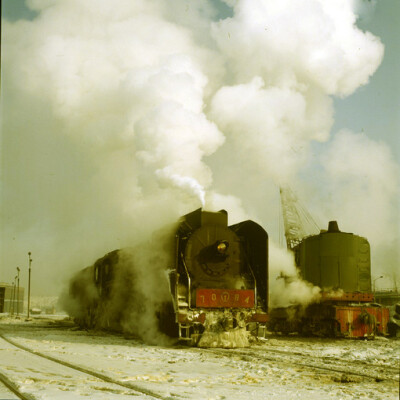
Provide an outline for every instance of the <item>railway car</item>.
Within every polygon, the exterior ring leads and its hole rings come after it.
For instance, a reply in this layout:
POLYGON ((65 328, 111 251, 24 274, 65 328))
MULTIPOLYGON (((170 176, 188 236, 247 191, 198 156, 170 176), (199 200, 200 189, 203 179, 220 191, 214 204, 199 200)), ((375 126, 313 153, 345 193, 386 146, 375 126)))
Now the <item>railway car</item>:
POLYGON ((289 332, 296 331, 305 334, 314 334, 325 336, 360 338, 371 338, 378 334, 386 335, 389 318, 389 309, 373 302, 374 297, 371 288, 371 269, 370 246, 366 238, 350 233, 340 231, 336 221, 331 221, 327 230, 306 238, 293 248, 296 264, 305 280, 322 289, 320 301, 305 308, 297 307, 271 310, 270 317, 270 329, 274 331, 289 332))
POLYGON ((132 281, 132 272, 127 268, 125 263, 119 263, 123 253, 121 250, 115 250, 98 259, 93 265, 85 268, 77 273, 70 281, 68 299, 64 299, 64 307, 80 327, 88 329, 103 328, 114 330, 120 330, 124 309, 124 303, 130 301, 132 294, 128 283, 132 281), (118 285, 119 279, 124 279, 127 285, 118 285))
MULTIPOLYGON (((262 227, 253 221, 246 221, 228 227, 228 215, 226 211, 210 212, 198 209, 182 217, 179 221, 175 231, 167 241, 173 245, 167 247, 171 262, 161 270, 158 279, 165 279, 169 294, 169 301, 164 301, 159 291, 148 293, 147 299, 137 295, 138 275, 146 274, 145 266, 136 265, 125 255, 136 251, 134 249, 113 251, 78 273, 71 281, 69 290, 70 304, 68 310, 79 326, 92 328, 109 328, 121 330, 131 316, 125 310, 134 306, 137 316, 141 311, 146 312, 146 300, 158 305, 155 311, 161 331, 193 345, 198 344, 205 337, 204 333, 220 331, 226 334, 265 328, 267 320, 268 300, 268 235, 262 227)), ((130 326, 134 325, 137 321, 130 321, 130 326)))

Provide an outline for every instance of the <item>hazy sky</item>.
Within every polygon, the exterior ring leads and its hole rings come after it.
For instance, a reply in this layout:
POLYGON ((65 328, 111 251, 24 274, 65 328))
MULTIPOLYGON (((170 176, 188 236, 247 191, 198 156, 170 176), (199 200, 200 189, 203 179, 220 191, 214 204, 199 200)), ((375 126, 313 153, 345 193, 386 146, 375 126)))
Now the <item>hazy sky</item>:
POLYGON ((389 143, 398 161, 400 157, 400 140, 399 136, 400 128, 400 39, 400 27, 397 21, 400 15, 400 2, 396 0, 382 0, 376 1, 375 11, 358 22, 361 29, 370 31, 381 39, 385 46, 385 53, 382 63, 368 85, 360 88, 351 96, 345 99, 339 99, 335 101, 335 122, 333 130, 338 130, 342 128, 349 128, 355 131, 364 131, 370 136, 385 141, 389 143))
POLYGON ((250 217, 263 225, 274 242, 279 242, 279 185, 290 184, 322 227, 331 219, 337 219, 341 228, 369 238, 373 254, 373 276, 386 275, 376 285, 390 286, 393 273, 398 270, 400 127, 399 26, 400 4, 399 0, 304 0, 299 2, 266 0, 214 1, 149 1, 3 0, 2 8, 1 252, 0 281, 12 282, 18 265, 26 281, 29 251, 33 252, 33 294, 58 293, 68 276, 107 252, 139 241, 153 230, 202 205, 211 210, 227 209, 231 224, 250 217))

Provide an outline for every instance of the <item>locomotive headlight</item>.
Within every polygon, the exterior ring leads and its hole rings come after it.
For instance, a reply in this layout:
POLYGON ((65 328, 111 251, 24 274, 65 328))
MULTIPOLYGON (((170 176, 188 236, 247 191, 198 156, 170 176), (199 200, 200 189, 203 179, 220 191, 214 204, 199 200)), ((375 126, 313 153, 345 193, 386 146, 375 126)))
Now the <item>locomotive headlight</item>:
POLYGON ((226 241, 220 241, 222 242, 218 243, 217 248, 218 253, 223 254, 225 254, 229 246, 229 243, 226 241))

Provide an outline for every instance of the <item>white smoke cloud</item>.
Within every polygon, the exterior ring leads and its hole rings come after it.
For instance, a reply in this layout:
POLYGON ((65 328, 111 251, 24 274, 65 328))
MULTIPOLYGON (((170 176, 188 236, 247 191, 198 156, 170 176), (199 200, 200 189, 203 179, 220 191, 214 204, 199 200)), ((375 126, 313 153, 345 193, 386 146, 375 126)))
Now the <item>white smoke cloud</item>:
POLYGON ((235 2, 235 14, 233 18, 226 19, 214 24, 214 36, 221 50, 228 58, 237 79, 248 80, 255 76, 261 76, 266 79, 267 85, 276 84, 287 87, 310 85, 319 87, 327 95, 349 95, 361 85, 365 84, 380 64, 383 54, 383 48, 379 40, 371 34, 360 31, 355 25, 354 2, 346 0, 306 0, 294 3, 288 0, 280 1, 268 0, 260 1, 243 0, 235 2))
MULTIPOLYGON (((76 1, 61 2, 36 0, 27 4, 40 13, 36 20, 6 23, 4 44, 8 55, 4 68, 10 99, 6 109, 11 111, 5 125, 8 136, 14 128, 24 143, 34 141, 37 146, 30 154, 33 178, 40 187, 34 188, 38 201, 32 202, 33 189, 25 194, 25 181, 10 177, 6 185, 17 189, 9 192, 9 204, 16 204, 14 218, 21 217, 20 210, 24 208, 22 198, 30 202, 30 215, 24 220, 25 226, 7 234, 24 238, 20 230, 35 231, 48 220, 48 236, 57 235, 52 241, 63 243, 62 252, 71 254, 64 260, 59 260, 60 250, 46 259, 45 264, 56 266, 51 275, 58 275, 56 269, 66 270, 69 265, 92 262, 95 257, 116 247, 126 246, 141 236, 204 203, 204 189, 212 183, 212 174, 202 158, 211 154, 224 142, 224 136, 204 114, 203 96, 208 79, 202 70, 212 52, 196 46, 187 29, 169 21, 163 14, 165 6, 162 2, 122 1, 112 5, 107 2, 87 1, 84 5, 76 1), (55 145, 46 155, 42 170, 38 171, 41 156, 49 142, 55 145), (25 115, 25 122, 17 116, 13 113, 25 115), (55 176, 54 182, 46 177, 50 174, 55 176), (46 198, 44 207, 40 197, 46 198), (54 165, 55 171, 46 170, 54 165)), ((39 257, 44 257, 47 239, 30 240, 30 250, 39 257)), ((37 272, 44 275, 47 267, 37 272)), ((9 151, 9 163, 14 155, 9 151)), ((27 155, 19 150, 20 158, 27 155)))
POLYGON ((249 83, 220 89, 213 98, 212 107, 212 117, 224 132, 230 132, 230 137, 244 166, 251 169, 262 170, 265 177, 273 177, 277 182, 294 179, 300 167, 305 163, 308 156, 308 144, 311 139, 321 140, 327 137, 332 123, 330 98, 319 95, 319 101, 308 101, 304 94, 299 91, 275 86, 265 87, 265 83, 260 77, 256 77, 249 83))
POLYGON ((280 247, 273 241, 269 240, 269 279, 270 301, 270 307, 286 307, 298 304, 305 306, 320 299, 320 295, 321 289, 302 279, 296 266, 295 267, 294 254, 280 247))
POLYGON ((358 29, 355 24, 356 18, 350 1, 328 1, 308 0, 294 3, 287 1, 241 1, 235 2, 234 17, 213 24, 213 35, 221 51, 227 59, 230 84, 218 90, 212 101, 211 110, 212 117, 224 132, 228 132, 241 163, 254 169, 262 169, 265 177, 271 177, 280 184, 296 181, 299 169, 310 159, 309 144, 313 141, 327 141, 333 121, 332 95, 343 96, 349 95, 361 85, 365 84, 380 64, 383 54, 383 46, 377 38, 358 29))
POLYGON ((394 161, 389 147, 383 142, 375 142, 362 133, 357 134, 349 131, 341 131, 336 135, 327 151, 322 153, 320 157, 321 166, 324 170, 328 184, 328 190, 326 206, 326 214, 336 215, 344 229, 353 230, 361 233, 377 245, 390 241, 397 228, 397 221, 391 217, 398 211, 399 185, 399 171, 398 166, 394 161))
MULTIPOLYGON (((153 344, 170 343, 171 339, 159 332, 159 322, 157 318, 157 314, 160 310, 163 304, 170 301, 170 294, 166 269, 171 267, 174 261, 174 253, 173 249, 174 241, 174 233, 176 229, 176 224, 171 226, 131 249, 125 249, 122 253, 120 259, 120 267, 128 267, 133 276, 129 297, 131 301, 125 303, 123 308, 122 325, 124 331, 136 334, 147 342, 153 344)), ((121 291, 117 287, 113 287, 116 293, 115 297, 118 301, 118 294, 126 289, 126 274, 122 268, 119 276, 120 280, 119 284, 121 291)), ((123 305, 125 299, 122 297, 121 302, 123 305)))
POLYGON ((224 195, 220 193, 213 191, 207 191, 206 196, 206 200, 207 210, 215 212, 219 211, 223 209, 229 212, 229 226, 252 218, 250 214, 244 210, 242 202, 238 197, 231 195, 224 195))
MULTIPOLYGON (((5 54, 4 65, 3 144, 8 150, 2 154, 5 171, 2 198, 8 225, 3 231, 2 261, 5 266, 26 261, 18 255, 31 250, 43 267, 37 271, 38 281, 57 280, 114 248, 131 245, 157 228, 204 204, 207 209, 227 209, 232 223, 251 217, 269 229, 272 217, 279 212, 272 193, 277 184, 299 182, 299 172, 316 162, 309 145, 314 141, 325 142, 324 153, 328 159, 324 189, 317 181, 318 195, 332 182, 337 200, 342 202, 341 214, 355 233, 376 235, 355 222, 373 214, 376 201, 385 209, 375 214, 374 223, 383 233, 398 211, 391 204, 396 193, 389 189, 398 172, 384 161, 391 158, 384 146, 364 140, 350 139, 355 152, 347 152, 343 136, 328 142, 333 120, 333 96, 347 96, 366 83, 378 67, 383 55, 383 46, 377 37, 356 28, 355 2, 344 0, 305 0, 298 2, 263 0, 224 1, 231 14, 221 15, 217 2, 202 0, 193 4, 182 0, 166 1, 122 0, 111 2, 94 0, 80 1, 30 0, 26 3, 39 14, 33 21, 5 22, 3 40, 5 54), (349 188, 355 188, 363 172, 371 177, 367 192, 374 200, 365 203, 361 188, 354 197, 349 188), (356 168, 357 161, 379 149, 373 165, 387 165, 381 170, 356 168), (356 173, 349 175, 338 167, 342 161, 351 162, 356 173), (364 201, 364 213, 357 209, 357 201, 364 201), (379 182, 387 172, 387 183, 379 182)), ((322 205, 319 211, 324 214, 336 209, 322 205)))
POLYGON ((172 183, 173 185, 188 191, 190 193, 195 194, 197 198, 201 201, 201 206, 204 207, 205 203, 205 192, 204 187, 199 184, 196 180, 188 176, 183 176, 176 174, 171 173, 169 167, 167 167, 162 170, 157 170, 156 175, 162 180, 168 183, 172 183))
MULTIPOLYGON (((399 211, 400 181, 399 166, 394 160, 388 145, 382 142, 377 142, 369 138, 363 133, 355 133, 348 131, 341 131, 333 139, 331 144, 320 156, 320 161, 323 179, 327 182, 325 192, 321 199, 323 213, 338 221, 340 230, 354 233, 367 238, 371 244, 372 266, 373 274, 387 273, 389 278, 398 268, 399 253, 398 249, 399 235, 399 211)), ((388 278, 386 284, 389 288, 393 283, 388 278)))

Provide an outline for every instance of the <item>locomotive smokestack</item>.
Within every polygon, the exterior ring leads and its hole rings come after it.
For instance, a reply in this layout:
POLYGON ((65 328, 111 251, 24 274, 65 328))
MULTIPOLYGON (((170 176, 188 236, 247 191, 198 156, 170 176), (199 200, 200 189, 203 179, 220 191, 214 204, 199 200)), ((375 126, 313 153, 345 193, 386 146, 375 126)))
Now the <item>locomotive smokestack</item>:
POLYGON ((340 230, 339 230, 337 221, 329 221, 328 230, 328 232, 340 232, 340 230))

